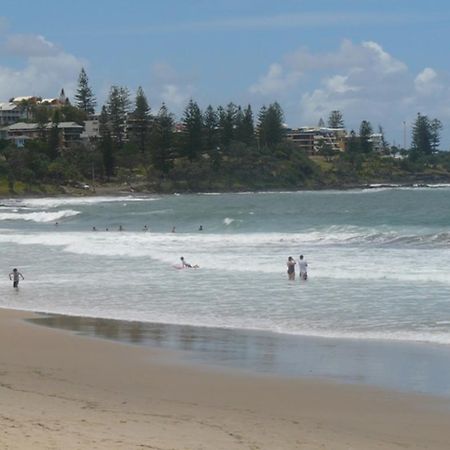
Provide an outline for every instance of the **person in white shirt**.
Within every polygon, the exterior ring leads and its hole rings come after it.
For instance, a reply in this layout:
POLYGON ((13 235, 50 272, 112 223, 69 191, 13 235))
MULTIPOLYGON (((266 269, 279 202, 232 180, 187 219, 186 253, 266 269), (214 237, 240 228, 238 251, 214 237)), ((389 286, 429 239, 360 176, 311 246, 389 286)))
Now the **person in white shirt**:
POLYGON ((300 279, 303 280, 307 280, 307 267, 308 265, 306 260, 305 260, 303 255, 300 255, 299 260, 300 279))

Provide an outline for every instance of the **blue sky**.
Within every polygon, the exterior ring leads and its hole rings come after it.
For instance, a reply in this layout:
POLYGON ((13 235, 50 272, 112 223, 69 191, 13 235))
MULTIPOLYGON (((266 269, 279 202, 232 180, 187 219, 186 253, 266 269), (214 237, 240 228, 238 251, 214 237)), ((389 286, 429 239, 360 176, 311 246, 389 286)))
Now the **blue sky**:
POLYGON ((72 96, 81 65, 85 67, 100 104, 104 101, 112 84, 127 86, 132 92, 141 84, 154 111, 158 109, 163 100, 178 117, 191 96, 203 107, 228 103, 251 104, 256 112, 261 105, 277 100, 283 106, 288 126, 314 125, 334 109, 342 110, 347 128, 358 128, 362 119, 369 120, 375 128, 382 125, 390 142, 403 143, 404 121, 408 130, 417 112, 438 118, 444 123, 443 148, 450 147, 450 61, 447 50, 450 39, 450 2, 443 0, 318 0, 314 1, 290 0, 279 1, 233 0, 164 0, 90 0, 37 2, 21 0, 2 0, 0 11, 0 102, 19 95, 56 96, 62 87, 72 96))

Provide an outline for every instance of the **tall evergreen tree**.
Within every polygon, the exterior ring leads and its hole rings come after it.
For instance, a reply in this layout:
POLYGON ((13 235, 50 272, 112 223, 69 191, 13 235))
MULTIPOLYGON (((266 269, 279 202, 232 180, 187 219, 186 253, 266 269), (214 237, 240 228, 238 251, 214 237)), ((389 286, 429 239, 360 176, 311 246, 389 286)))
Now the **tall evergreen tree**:
POLYGON ((251 105, 248 105, 246 109, 244 110, 242 119, 239 125, 238 132, 239 136, 239 140, 249 146, 253 144, 255 139, 255 134, 253 114, 252 110, 251 105))
POLYGON ((184 128, 184 153, 191 161, 197 158, 202 150, 202 141, 203 119, 201 111, 197 103, 191 99, 188 104, 184 112, 182 121, 184 128))
POLYGON ((428 155, 432 153, 432 135, 430 121, 426 115, 422 115, 418 113, 416 120, 413 126, 412 135, 412 156, 413 158, 417 157, 421 155, 428 155))
POLYGON ((121 148, 125 140, 126 132, 126 121, 131 102, 129 92, 127 88, 116 86, 112 86, 110 92, 107 102, 107 110, 111 131, 111 136, 118 148, 121 148))
POLYGON ((235 109, 235 104, 231 103, 227 105, 227 109, 225 109, 221 106, 217 107, 218 122, 220 141, 220 145, 223 149, 227 149, 233 139, 233 132, 235 109))
POLYGON ((319 119, 318 126, 320 128, 321 128, 325 127, 325 123, 322 117, 319 119))
POLYGON ((277 144, 281 142, 284 136, 283 117, 283 112, 279 104, 275 102, 266 109, 263 106, 258 117, 259 121, 258 126, 259 138, 261 146, 273 147, 277 144))
POLYGON ((359 135, 360 143, 360 151, 363 153, 367 154, 372 152, 373 148, 371 137, 372 133, 373 135, 373 130, 371 125, 369 121, 363 120, 360 125, 359 135))
POLYGON ((102 156, 104 170, 106 176, 108 180, 114 175, 115 164, 114 145, 111 135, 109 118, 106 106, 103 106, 99 119, 99 125, 100 139, 98 143, 98 147, 102 156))
POLYGON ((83 110, 88 116, 95 114, 96 100, 92 90, 89 85, 89 80, 84 68, 82 68, 79 75, 78 82, 78 87, 75 95, 76 105, 79 109, 83 110))
POLYGON ((216 113, 213 107, 210 104, 206 109, 204 113, 203 121, 204 125, 204 137, 205 147, 208 152, 215 150, 218 144, 218 118, 216 113))
POLYGON ((433 152, 438 150, 439 149, 440 141, 440 134, 443 128, 442 122, 438 119, 434 118, 430 123, 431 140, 431 144, 433 152))
POLYGON ((134 110, 128 125, 131 130, 131 138, 136 144, 141 154, 145 153, 149 134, 151 117, 148 102, 142 87, 139 86, 137 90, 134 110))
POLYGON ((155 169, 162 172, 166 176, 173 165, 172 164, 174 149, 173 136, 174 120, 164 103, 163 103, 155 119, 154 125, 151 132, 152 161, 155 169))
POLYGON ((328 119, 328 127, 331 128, 344 128, 344 121, 342 113, 338 110, 335 110, 331 111, 329 116, 328 119))

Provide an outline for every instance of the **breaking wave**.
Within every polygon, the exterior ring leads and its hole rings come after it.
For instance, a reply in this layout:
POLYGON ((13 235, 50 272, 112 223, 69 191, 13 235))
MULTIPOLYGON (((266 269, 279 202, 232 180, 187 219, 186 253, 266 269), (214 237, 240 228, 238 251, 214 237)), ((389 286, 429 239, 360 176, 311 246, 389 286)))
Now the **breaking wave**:
POLYGON ((24 213, 16 212, 10 212, 0 213, 0 221, 15 221, 17 220, 30 221, 38 223, 45 223, 57 221, 66 218, 78 215, 81 212, 74 210, 60 210, 62 211, 48 212, 28 212, 24 213))

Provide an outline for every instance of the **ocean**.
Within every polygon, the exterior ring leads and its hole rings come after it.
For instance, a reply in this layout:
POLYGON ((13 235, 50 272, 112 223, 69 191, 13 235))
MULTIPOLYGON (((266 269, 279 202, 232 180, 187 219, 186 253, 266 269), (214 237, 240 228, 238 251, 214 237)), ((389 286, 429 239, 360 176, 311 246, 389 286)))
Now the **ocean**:
POLYGON ((426 342, 450 345, 450 187, 432 188, 386 188, 344 191, 284 192, 64 198, 14 199, 3 200, 0 209, 0 264, 3 274, 0 307, 82 316, 170 324, 266 331, 291 335, 426 342), (302 253, 309 264, 309 281, 287 281, 286 266, 288 255, 297 259, 302 253), (16 266, 25 276, 17 293, 10 285, 8 272, 16 266), (201 268, 180 270, 173 268, 182 257, 201 268))

